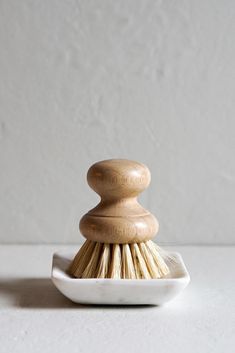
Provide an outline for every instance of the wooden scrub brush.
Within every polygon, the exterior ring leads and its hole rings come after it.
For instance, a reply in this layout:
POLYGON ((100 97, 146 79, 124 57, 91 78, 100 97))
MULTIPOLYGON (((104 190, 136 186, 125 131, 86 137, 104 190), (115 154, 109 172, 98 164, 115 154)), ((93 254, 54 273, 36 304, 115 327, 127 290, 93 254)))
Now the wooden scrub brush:
POLYGON ((149 170, 146 166, 138 162, 121 159, 112 159, 95 163, 88 171, 87 178, 89 186, 100 195, 101 199, 100 203, 81 218, 79 226, 81 233, 87 239, 71 263, 69 270, 70 275, 77 278, 102 278, 125 279, 142 279, 161 278, 165 276, 169 273, 169 269, 165 261, 165 256, 161 249, 151 240, 157 232, 159 227, 158 222, 154 216, 140 205, 137 200, 138 194, 148 187, 151 178, 149 170))

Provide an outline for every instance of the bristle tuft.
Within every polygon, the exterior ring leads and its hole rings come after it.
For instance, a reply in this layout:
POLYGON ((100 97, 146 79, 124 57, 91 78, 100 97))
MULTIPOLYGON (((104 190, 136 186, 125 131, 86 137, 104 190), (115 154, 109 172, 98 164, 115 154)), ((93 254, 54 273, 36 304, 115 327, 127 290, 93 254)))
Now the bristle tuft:
POLYGON ((123 244, 122 247, 122 278, 125 279, 136 279, 136 275, 133 260, 129 244, 123 244))
POLYGON ((135 271, 136 277, 137 279, 148 278, 149 278, 149 274, 145 263, 139 249, 138 244, 134 243, 130 245, 131 254, 132 254, 133 263, 135 271))
POLYGON ((154 260, 154 259, 151 253, 148 249, 145 243, 140 243, 139 246, 141 253, 144 259, 149 271, 151 278, 161 278, 161 274, 159 268, 154 260))
POLYGON ((100 256, 100 261, 98 267, 97 276, 95 277, 100 278, 107 278, 108 276, 110 265, 110 260, 111 256, 110 245, 108 244, 103 244, 103 247, 100 256))
POLYGON ((120 279, 121 277, 121 267, 122 263, 120 245, 118 244, 113 244, 112 247, 112 257, 110 267, 109 278, 120 279))
POLYGON ((103 244, 99 243, 95 243, 95 246, 91 257, 89 262, 84 271, 82 274, 82 278, 96 278, 97 273, 98 265, 100 258, 100 254, 103 244))
POLYGON ((87 240, 80 249, 76 255, 73 261, 70 266, 69 270, 67 271, 73 276, 79 278, 81 278, 83 273, 89 262, 95 247, 95 243, 91 241, 87 240))
POLYGON ((160 253, 157 249, 154 242, 150 241, 149 240, 146 244, 147 248, 152 255, 153 258, 159 270, 160 276, 160 277, 164 277, 165 276, 169 273, 169 269, 166 263, 163 258, 160 254, 160 253))

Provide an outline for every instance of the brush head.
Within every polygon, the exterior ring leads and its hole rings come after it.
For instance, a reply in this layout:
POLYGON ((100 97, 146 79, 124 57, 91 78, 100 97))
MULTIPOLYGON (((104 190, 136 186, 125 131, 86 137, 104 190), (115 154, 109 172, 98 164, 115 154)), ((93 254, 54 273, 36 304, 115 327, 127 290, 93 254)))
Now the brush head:
POLYGON ((69 274, 77 278, 101 278, 124 279, 151 279, 161 278, 165 276, 169 273, 169 269, 166 263, 166 258, 163 251, 153 242, 149 241, 145 243, 121 244, 114 244, 98 243, 87 240, 75 257, 69 269, 69 274))

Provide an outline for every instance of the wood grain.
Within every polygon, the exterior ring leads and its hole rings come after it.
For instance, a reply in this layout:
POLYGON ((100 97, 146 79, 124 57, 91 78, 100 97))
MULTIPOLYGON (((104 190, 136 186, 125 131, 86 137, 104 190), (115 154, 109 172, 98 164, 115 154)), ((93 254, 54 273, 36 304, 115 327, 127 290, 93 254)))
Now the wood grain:
POLYGON ((112 159, 95 163, 88 171, 87 177, 88 183, 92 189, 100 195, 101 199, 100 203, 94 208, 84 215, 80 221, 80 230, 84 237, 95 242, 108 243, 119 243, 117 244, 143 242, 152 239, 157 232, 159 227, 158 222, 154 216, 140 205, 137 200, 138 194, 148 187, 151 179, 149 169, 144 165, 138 162, 122 159, 112 159))

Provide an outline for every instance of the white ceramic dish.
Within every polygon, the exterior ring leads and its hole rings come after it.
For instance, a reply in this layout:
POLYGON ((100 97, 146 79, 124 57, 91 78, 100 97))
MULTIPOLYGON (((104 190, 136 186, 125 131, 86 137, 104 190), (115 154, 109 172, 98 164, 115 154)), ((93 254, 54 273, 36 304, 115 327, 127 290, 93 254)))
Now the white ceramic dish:
POLYGON ((54 284, 62 294, 74 302, 82 304, 133 305, 161 305, 171 300, 177 295, 188 285, 190 278, 180 254, 176 253, 170 253, 175 257, 176 262, 173 266, 172 262, 168 264, 171 274, 166 278, 162 279, 140 280, 134 280, 124 279, 120 280, 110 279, 78 279, 70 277, 66 271, 75 254, 68 252, 63 252, 59 253, 55 253, 53 257, 52 270, 51 278, 54 284))

